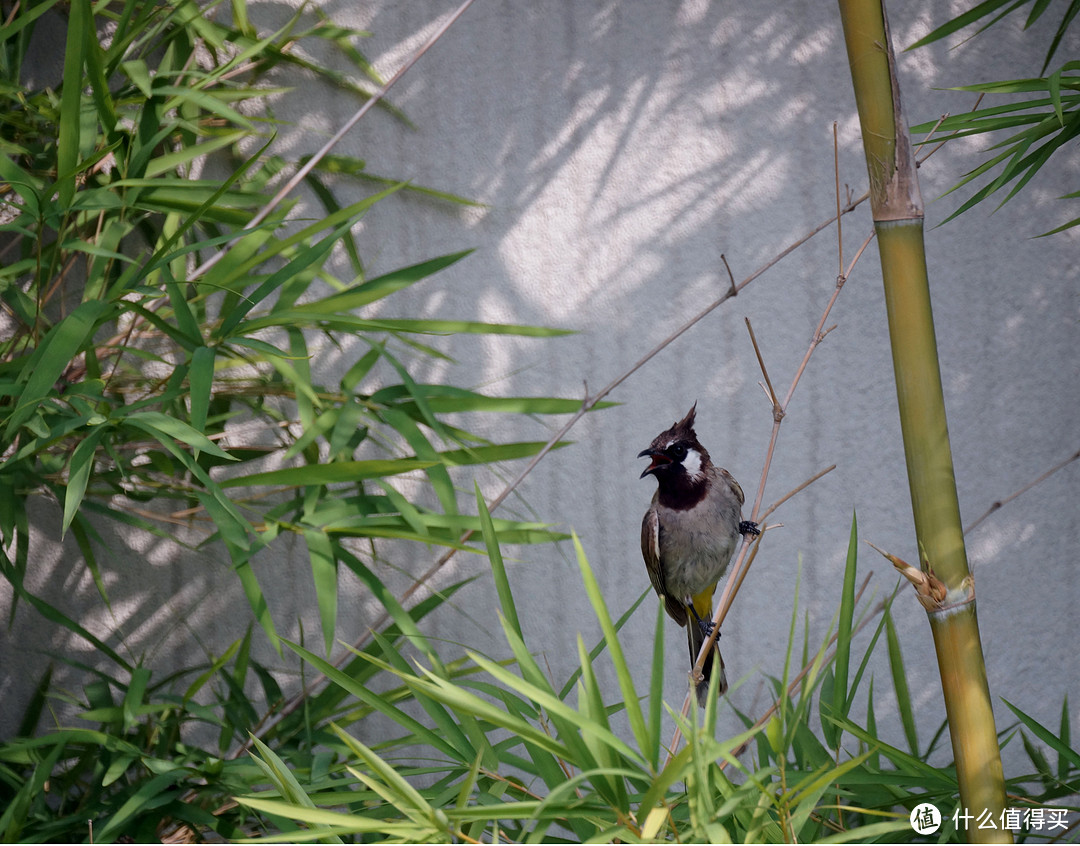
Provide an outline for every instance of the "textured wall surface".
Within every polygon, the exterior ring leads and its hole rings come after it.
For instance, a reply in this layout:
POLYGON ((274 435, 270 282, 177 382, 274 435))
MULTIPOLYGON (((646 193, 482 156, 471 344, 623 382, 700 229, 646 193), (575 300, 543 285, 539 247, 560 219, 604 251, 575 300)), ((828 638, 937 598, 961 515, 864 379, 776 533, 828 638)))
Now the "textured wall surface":
MULTIPOLYGON (((401 195, 377 205, 363 221, 359 241, 372 274, 471 246, 478 252, 433 279, 382 304, 383 313, 547 324, 577 331, 557 340, 450 338, 438 343, 457 359, 415 374, 497 393, 577 396, 608 383, 725 290, 724 254, 739 280, 833 213, 832 122, 839 122, 841 184, 861 195, 866 176, 839 21, 833 4, 479 0, 391 93, 416 129, 376 110, 343 143, 342 152, 365 159, 370 171, 476 199, 486 206, 462 211, 401 195)), ((967 523, 1080 448, 1079 230, 1039 240, 1032 237, 1078 214, 1059 194, 1080 188, 1080 156, 1062 157, 996 214, 987 204, 935 229, 960 200, 940 195, 977 161, 977 142, 958 141, 939 151, 920 171, 927 212, 927 250, 961 508, 967 523)), ((654 487, 635 455, 697 400, 700 440, 754 499, 773 421, 743 318, 751 320, 778 390, 787 390, 838 273, 835 226, 797 250, 626 380, 610 397, 622 405, 588 416, 569 434, 575 444, 545 458, 508 507, 578 532, 612 610, 620 614, 648 585, 638 546, 639 524, 654 487)), ((812 644, 820 641, 836 608, 853 510, 863 538, 917 561, 876 248, 871 244, 831 313, 836 327, 814 355, 785 419, 764 500, 770 503, 830 463, 836 470, 783 507, 724 627, 722 644, 738 708, 758 713, 770 702, 763 676, 781 674, 798 583, 798 626, 808 617, 812 644)), ((1065 693, 1080 704, 1080 651, 1076 647, 1079 462, 1008 504, 967 536, 992 692, 1053 725, 1065 693)), ((241 635, 251 615, 217 552, 184 553, 164 543, 142 548, 113 533, 130 551, 107 576, 115 603, 92 621, 98 632, 162 667, 241 635)), ((1024 36, 1014 21, 955 49, 958 39, 898 57, 908 119, 915 124, 970 105, 973 96, 941 90, 962 83, 1038 73, 1046 31, 1024 36)), ((576 664, 576 635, 592 645, 600 637, 569 546, 511 550, 510 574, 528 635, 560 682, 576 664)), ((363 48, 388 77, 454 8, 445 0, 319 1, 332 19, 373 32, 363 48)), ((313 151, 357 109, 357 101, 303 83, 278 103, 281 149, 294 156, 313 151)), ((929 626, 906 588, 894 606, 925 743, 944 717, 929 626)), ((504 656, 489 576, 472 584, 426 623, 430 635, 504 656)), ((77 648, 23 608, 2 638, 4 702, 24 703, 41 657, 24 647, 77 648)), ((298 549, 261 563, 276 617, 287 632, 318 630, 306 556, 298 549)), ((893 3, 893 38, 901 48, 951 16, 953 3, 893 3)), ((37 564, 38 589, 94 602, 92 582, 63 581, 74 545, 37 564)), ((623 644, 646 682, 656 605, 649 599, 624 629, 623 644)), ((353 640, 371 618, 373 599, 347 578, 340 636, 353 640)), ((397 586, 428 567, 437 551, 388 549, 384 576, 397 586)), ((685 683, 683 634, 668 626, 668 699, 681 704, 685 683)), ((896 584, 889 565, 863 545, 860 565, 880 597, 896 584)), ((871 229, 868 208, 844 218, 844 253, 849 258, 871 229)), ((546 439, 557 420, 523 421, 500 438, 546 439)), ((457 556, 440 576, 442 585, 479 570, 476 556, 457 556)), ((285 4, 258 4, 254 20, 267 29, 291 11, 285 4)), ((882 713, 892 701, 886 663, 872 665, 882 713)), ((328 350, 319 364, 336 373, 361 353, 328 350)), ((897 720, 879 712, 883 730, 900 737, 897 720)), ((479 417, 468 422, 491 435, 498 422, 479 417)), ((479 481, 490 497, 502 483, 490 474, 479 481)), ((456 475, 467 497, 473 476, 456 475)))

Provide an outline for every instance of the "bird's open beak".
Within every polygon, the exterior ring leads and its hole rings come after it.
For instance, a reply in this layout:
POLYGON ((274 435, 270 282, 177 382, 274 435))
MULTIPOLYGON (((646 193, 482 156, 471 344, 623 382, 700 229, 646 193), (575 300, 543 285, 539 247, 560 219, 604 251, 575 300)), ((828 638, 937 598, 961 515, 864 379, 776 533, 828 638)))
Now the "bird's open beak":
POLYGON ((651 463, 641 474, 639 478, 643 478, 648 475, 654 472, 659 466, 671 463, 670 459, 660 450, 649 448, 639 453, 637 457, 639 458, 647 456, 651 458, 651 463))

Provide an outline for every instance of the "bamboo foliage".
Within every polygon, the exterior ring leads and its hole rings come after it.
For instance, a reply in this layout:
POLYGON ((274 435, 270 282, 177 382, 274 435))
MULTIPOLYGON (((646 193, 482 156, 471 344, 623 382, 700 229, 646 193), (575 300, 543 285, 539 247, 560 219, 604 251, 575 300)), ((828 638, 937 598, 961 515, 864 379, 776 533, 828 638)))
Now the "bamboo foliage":
MULTIPOLYGON (((871 187, 871 205, 879 244, 898 401, 921 568, 935 587, 919 595, 928 613, 936 647, 959 784, 961 805, 972 813, 988 812, 998 820, 1005 808, 1004 781, 974 602, 974 588, 966 557, 948 433, 923 240, 923 211, 914 157, 900 101, 900 92, 882 0, 839 0, 871 187)), ((976 842, 1011 841, 1008 830, 969 829, 968 836, 976 842)))

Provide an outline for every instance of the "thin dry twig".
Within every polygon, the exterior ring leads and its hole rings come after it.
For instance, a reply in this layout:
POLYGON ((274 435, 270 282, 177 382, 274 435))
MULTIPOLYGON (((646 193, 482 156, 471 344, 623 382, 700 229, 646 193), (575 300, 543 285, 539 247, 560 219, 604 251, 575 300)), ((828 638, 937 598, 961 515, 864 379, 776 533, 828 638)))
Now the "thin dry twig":
POLYGON ((993 502, 988 510, 963 530, 964 534, 968 534, 990 516, 1005 505, 1044 481, 1074 461, 1080 459, 1080 449, 1069 457, 1049 469, 1033 480, 1005 498, 993 502))
POLYGON ((785 502, 822 477, 835 469, 837 465, 832 464, 817 473, 795 488, 790 491, 764 510, 760 516, 760 520, 763 522, 785 502))
MULTIPOLYGON (((798 368, 783 402, 778 404, 773 398, 773 427, 755 499, 749 519, 753 522, 761 522, 760 511, 765 488, 779 434, 779 430, 792 398, 813 353, 828 333, 825 326, 832 309, 846 281, 874 236, 872 231, 854 256, 846 270, 838 274, 833 293, 823 312, 804 356, 798 368)), ((722 623, 756 555, 756 550, 764 537, 764 531, 752 542, 745 538, 738 551, 714 614, 712 634, 705 639, 691 672, 693 681, 701 678, 705 661, 709 659, 722 623), (754 549, 754 554, 747 556, 751 545, 754 549)), ((766 366, 748 320, 747 325, 765 380, 769 382, 766 366)), ((681 729, 677 726, 669 750, 666 766, 675 754, 681 737, 681 729)), ((692 684, 684 700, 682 711, 684 717, 688 714, 695 696, 692 684)), ((839 181, 837 177, 837 196, 839 196, 839 181)), ((770 386, 769 393, 775 395, 770 386)))
MULTIPOLYGON (((946 142, 958 134, 959 130, 955 130, 952 134, 939 142, 923 156, 917 160, 917 167, 921 167, 923 163, 944 146, 946 142)), ((933 136, 941 125, 950 115, 950 113, 944 113, 938 120, 924 139, 916 145, 920 148, 928 144, 933 136)), ((985 94, 980 93, 970 111, 972 112, 976 111, 985 94)))
POLYGON ((843 274, 844 270, 843 237, 842 228, 842 221, 839 214, 841 205, 839 166, 838 135, 838 122, 834 120, 833 125, 834 159, 835 193, 837 212, 837 237, 838 259, 838 274, 843 274))

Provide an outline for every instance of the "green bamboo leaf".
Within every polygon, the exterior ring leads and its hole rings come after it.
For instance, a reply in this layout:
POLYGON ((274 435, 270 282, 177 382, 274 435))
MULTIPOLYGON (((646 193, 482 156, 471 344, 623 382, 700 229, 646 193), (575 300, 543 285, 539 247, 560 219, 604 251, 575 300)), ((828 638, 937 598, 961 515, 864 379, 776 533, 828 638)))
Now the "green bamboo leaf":
MULTIPOLYGON (((236 653, 240 647, 243 639, 238 639, 229 646, 222 655, 213 661, 209 668, 196 677, 184 691, 183 700, 186 705, 218 672, 223 669, 236 653)), ((247 636, 249 639, 251 630, 249 625, 247 636)))
POLYGON ((255 618, 267 636, 276 652, 281 655, 281 639, 277 632, 264 595, 248 556, 237 555, 234 561, 234 570, 240 582, 255 618))
MULTIPOLYGON (((446 413, 475 411, 528 414, 561 414, 579 412, 582 406, 582 400, 547 397, 494 397, 451 386, 414 382, 412 392, 403 385, 393 385, 380 389, 371 395, 371 401, 383 404, 395 404, 407 408, 414 394, 420 393, 433 413, 446 413)), ((611 407, 618 404, 613 402, 596 404, 597 409, 611 407)))
POLYGON ((911 826, 908 818, 900 820, 885 822, 870 823, 862 826, 854 826, 844 831, 816 840, 817 843, 828 844, 854 842, 890 842, 894 840, 902 842, 904 833, 910 834, 911 826))
MULTIPOLYGON (((21 205, 10 196, 5 198, 6 203, 36 218, 39 214, 42 203, 42 191, 44 187, 41 180, 33 176, 22 168, 6 154, 0 153, 0 180, 10 185, 14 192, 22 201, 21 205)), ((20 230, 27 237, 34 238, 35 234, 31 229, 20 230)), ((35 262, 27 262, 27 268, 32 267, 35 262)))
MULTIPOLYGON (((228 257, 209 271, 204 281, 219 288, 228 289, 235 285, 247 285, 255 268, 283 254, 290 255, 311 249, 309 241, 319 233, 328 230, 346 231, 359 220, 368 209, 380 200, 394 193, 396 189, 390 189, 368 197, 321 218, 311 225, 280 239, 275 239, 266 243, 261 249, 245 254, 241 252, 232 260, 228 257)), ((244 316, 252 307, 271 293, 272 288, 263 292, 261 288, 241 301, 245 307, 244 316)), ((235 246, 229 256, 238 252, 235 246)), ((226 336, 226 332, 219 330, 219 335, 226 336)))
MULTIPOLYGON (((285 645, 341 689, 354 696, 361 702, 395 722, 416 738, 417 742, 429 746, 434 750, 453 759, 458 758, 458 751, 440 734, 432 731, 406 712, 398 708, 385 696, 380 695, 324 659, 297 644, 284 640, 285 645)), ((361 658, 368 661, 373 660, 370 656, 357 650, 352 650, 361 658)))
POLYGON ((1059 123, 1063 128, 1065 123, 1062 106, 1061 93, 1062 69, 1059 69, 1047 79, 1048 89, 1055 113, 1059 123))
POLYGON ((144 171, 146 177, 155 177, 176 172, 178 168, 188 165, 222 149, 229 147, 250 136, 250 132, 243 130, 237 130, 218 135, 200 143, 183 146, 176 150, 164 153, 149 160, 144 171))
MULTIPOLYGON (((552 754, 559 760, 576 763, 582 760, 581 756, 573 755, 570 750, 562 741, 572 739, 567 735, 561 735, 557 738, 526 720, 487 700, 472 693, 450 680, 441 678, 421 667, 425 679, 404 679, 410 687, 420 690, 446 704, 455 710, 459 709, 507 730, 519 741, 531 744, 552 754)), ((560 780, 565 780, 565 773, 559 770, 560 780)), ((521 679, 509 673, 514 680, 521 683, 521 679)), ((532 691, 533 687, 525 684, 525 690, 532 691)), ((531 692, 524 695, 531 697, 531 692)))
POLYGON ((503 616, 516 635, 524 640, 515 602, 490 513, 478 482, 474 482, 474 488, 481 528, 503 616))
MULTIPOLYGON (((852 627, 854 617, 858 535, 856 515, 853 513, 844 575, 838 624, 835 659, 833 667, 834 681, 832 695, 832 707, 839 716, 846 717, 849 699, 848 681, 852 627)), ((831 745, 837 748, 839 738, 833 738, 831 745)))
POLYGON ((653 772, 659 771, 660 753, 662 748, 663 716, 663 694, 665 667, 664 637, 666 616, 663 602, 658 602, 654 635, 651 676, 649 694, 649 729, 650 741, 647 750, 650 756, 650 762, 653 772))
POLYGON ((142 814, 149 813, 159 806, 161 794, 172 790, 175 785, 187 777, 188 771, 182 768, 175 768, 159 774, 141 783, 132 794, 108 819, 104 826, 95 832, 96 842, 108 843, 133 819, 142 814))
POLYGON ((340 383, 343 391, 352 394, 381 357, 381 348, 373 347, 351 366, 343 377, 340 383))
POLYGON ((890 611, 887 607, 883 613, 885 618, 889 661, 897 702, 897 706, 908 745, 913 755, 919 756, 919 749, 917 731, 900 643, 890 611))
POLYGON ((148 100, 154 96, 152 88, 152 79, 147 65, 145 61, 141 59, 133 59, 131 60, 122 62, 120 66, 127 77, 148 100))
POLYGON ((389 483, 380 479, 375 482, 384 492, 392 505, 399 513, 401 517, 417 537, 427 537, 430 533, 425 521, 423 513, 389 483))
POLYGON ((126 690, 122 706, 123 719, 125 728, 130 728, 135 724, 138 711, 142 705, 151 676, 151 672, 148 667, 136 666, 132 671, 130 681, 126 690))
MULTIPOLYGON (((365 423, 367 412, 364 406, 350 398, 337 409, 337 415, 328 442, 331 456, 335 458, 352 454, 355 449, 367 436, 367 430, 365 423)), ((428 456, 417 456, 424 459, 428 456)))
POLYGON ((265 799, 249 796, 235 796, 237 802, 254 810, 276 817, 295 820, 313 826, 324 826, 310 831, 298 830, 268 835, 262 834, 257 838, 237 838, 236 843, 279 843, 302 842, 326 839, 330 834, 337 835, 368 833, 383 833, 393 837, 395 842, 425 842, 416 836, 416 826, 409 824, 399 824, 377 817, 370 817, 296 805, 279 800, 265 799))
POLYGON ((187 342, 186 347, 191 348, 202 343, 202 330, 188 302, 176 281, 169 272, 165 272, 163 282, 171 304, 178 329, 187 342))
POLYGON ((200 345, 193 351, 188 371, 189 387, 190 416, 191 426, 196 430, 202 432, 205 428, 212 394, 216 354, 215 349, 200 345))
POLYGON ((5 431, 5 437, 11 439, 18 428, 32 416, 38 405, 49 393, 64 371, 92 336, 98 320, 108 309, 108 304, 100 301, 85 301, 52 328, 40 342, 20 374, 20 380, 25 379, 25 386, 18 401, 18 405, 9 417, 5 431))
POLYGON ((185 422, 156 411, 142 411, 128 414, 121 418, 125 423, 143 430, 150 434, 161 443, 176 441, 223 459, 237 460, 204 435, 185 422))
MULTIPOLYGON (((446 466, 464 466, 514 460, 535 455, 548 446, 546 442, 520 442, 471 447, 455 450, 443 451, 437 454, 446 466)), ((551 451, 571 445, 572 441, 562 441, 552 445, 551 451)))
MULTIPOLYGON (((349 220, 337 227, 316 244, 302 248, 281 268, 274 273, 253 292, 245 297, 241 305, 230 312, 222 322, 215 334, 219 339, 229 337, 240 325, 250 310, 261 303, 288 281, 316 263, 321 262, 328 256, 332 247, 351 226, 353 221, 349 220)), ((250 334, 261 328, 258 320, 244 322, 242 334, 250 334)), ((270 325, 292 325, 291 321, 273 321, 270 325)))
MULTIPOLYGON (((1072 0, 1062 20, 1057 29, 1046 54, 1040 73, 1044 75, 1070 25, 1080 11, 1080 0, 1072 0)), ((1046 7, 1038 11, 1034 10, 1025 27, 1030 26, 1046 7)), ((1036 9, 1041 5, 1037 0, 1036 9)))
POLYGON ((1003 698, 1003 702, 1038 739, 1059 755, 1059 761, 1065 760, 1074 768, 1080 769, 1080 752, 1071 749, 1067 743, 1029 715, 1007 700, 1003 698))
POLYGON ((631 730, 638 744, 639 749, 649 749, 650 736, 641 707, 640 699, 635 689, 632 675, 618 639, 618 633, 612 622, 609 611, 579 538, 574 532, 573 542, 586 593, 603 632, 619 684, 624 706, 631 730))
MULTIPOLYGON (((455 749, 454 759, 460 763, 474 758, 479 752, 485 765, 498 770, 497 757, 482 728, 470 716, 453 713, 441 703, 414 689, 411 696, 428 714, 434 724, 434 731, 455 749)), ((382 651, 383 661, 377 661, 373 658, 374 650, 364 650, 364 661, 380 672, 396 674, 400 678, 417 677, 413 665, 403 654, 399 644, 375 630, 372 634, 372 640, 382 651)), ((455 677, 446 667, 447 677, 455 677)))
POLYGON ((472 249, 444 256, 397 270, 324 298, 300 305, 295 306, 293 310, 297 312, 331 313, 352 311, 376 301, 409 286, 450 266, 473 252, 472 249))
POLYGON ((922 38, 918 40, 906 49, 911 50, 921 47, 946 37, 995 12, 1002 7, 1010 3, 1020 5, 1013 0, 985 0, 973 8, 951 19, 944 24, 936 28, 922 38))
MULTIPOLYGON (((403 811, 418 822, 434 823, 436 818, 435 810, 419 790, 415 788, 389 764, 381 758, 371 749, 334 724, 329 727, 346 745, 379 779, 378 787, 385 788, 384 797, 398 809, 403 811)), ((444 813, 440 819, 447 821, 444 813)), ((374 786, 372 781, 368 781, 369 786, 374 786)))
POLYGON ((25 28, 31 25, 39 18, 60 2, 60 0, 42 0, 41 3, 20 7, 18 15, 9 16, 7 21, 0 29, 0 43, 6 43, 25 28))
POLYGON ((840 782, 845 774, 859 766, 869 758, 871 752, 865 752, 834 767, 827 767, 812 776, 798 786, 787 799, 796 805, 791 820, 791 827, 793 831, 801 833, 804 826, 817 807, 821 797, 830 787, 840 782))
POLYGON ((337 552, 341 561, 352 570, 371 592, 395 623, 402 636, 406 638, 410 644, 424 655, 437 673, 447 675, 446 669, 438 655, 421 632, 414 618, 401 604, 397 598, 375 574, 359 558, 352 554, 343 546, 339 546, 337 552))
POLYGON ((325 532, 313 529, 304 529, 304 537, 308 550, 327 655, 331 651, 335 636, 338 602, 338 583, 337 562, 330 538, 325 532))
POLYGON ((383 477, 429 468, 434 462, 409 459, 343 461, 325 465, 311 465, 254 473, 221 481, 221 488, 244 486, 295 486, 322 485, 345 482, 354 482, 366 479, 383 477))
POLYGON ((62 527, 62 537, 66 535, 68 529, 76 515, 84 497, 88 482, 93 469, 97 446, 106 431, 103 427, 99 426, 90 430, 89 434, 79 442, 72 453, 68 469, 68 483, 65 488, 62 527))
MULTIPOLYGON (((616 807, 627 807, 629 803, 623 779, 608 777, 604 772, 615 767, 620 763, 610 746, 586 731, 581 736, 598 764, 597 768, 591 771, 591 780, 603 799, 616 807)), ((600 686, 586 652, 583 639, 579 633, 576 639, 580 666, 582 671, 578 688, 578 696, 579 710, 588 718, 607 729, 611 729, 600 686)))
MULTIPOLYGON (((47 702, 51 687, 54 665, 50 662, 47 666, 40 680, 36 686, 19 723, 15 737, 25 737, 35 735, 41 715, 47 702)), ((5 829, 0 825, 0 833, 5 829)))
MULTIPOLYGON (((107 137, 111 137, 115 131, 118 120, 115 103, 108 84, 105 66, 105 51, 95 35, 92 27, 83 31, 84 43, 84 54, 90 95, 96 107, 96 115, 107 137)), ((84 140, 85 153, 89 153, 94 146, 97 127, 91 123, 86 127, 89 131, 84 140)), ((69 23, 74 26, 74 17, 69 23)))
MULTIPOLYGON (((280 794, 283 800, 297 807, 314 810, 316 806, 284 761, 256 736, 250 736, 255 751, 250 752, 251 758, 267 776, 280 794)), ((319 839, 325 842, 342 843, 341 839, 332 833, 333 826, 313 820, 310 824, 318 831, 324 833, 319 839)))
MULTIPOLYGON (((1066 694, 1063 698, 1059 732, 1057 736, 1063 745, 1070 748, 1071 740, 1071 735, 1070 714, 1068 704, 1068 695, 1066 694)), ((1058 758, 1058 777, 1063 781, 1067 779, 1070 770, 1068 758, 1059 753, 1058 758)))
MULTIPOLYGON (((655 595, 651 587, 647 587, 619 618, 615 624, 616 631, 621 631, 626 623, 630 620, 638 608, 647 598, 655 595)), ((558 695, 560 699, 565 699, 573 688, 580 674, 580 668, 576 668, 571 674, 558 695)), ((602 636, 589 652, 590 660, 595 661, 607 648, 607 639, 602 636)), ((569 539, 573 536, 566 536, 558 539, 569 539)))
POLYGON ((76 190, 80 143, 82 96, 84 85, 84 63, 87 37, 94 27, 90 0, 72 0, 70 5, 64 61, 57 147, 57 176, 58 206, 64 208, 70 206, 76 190))

